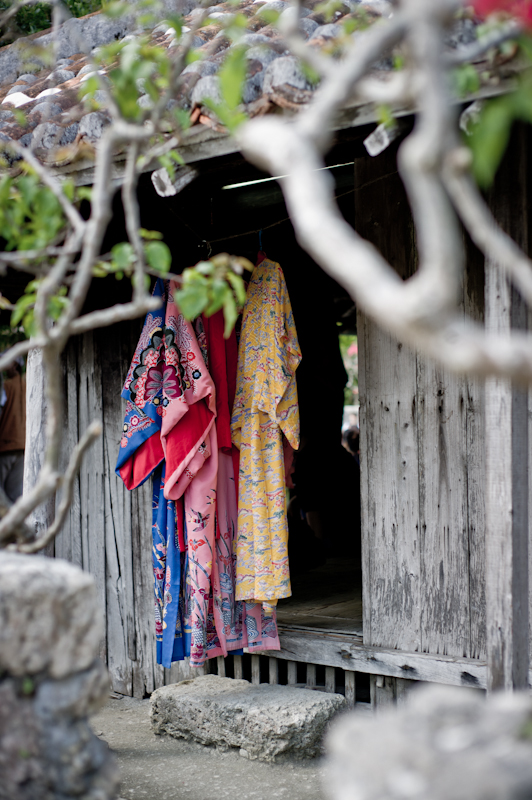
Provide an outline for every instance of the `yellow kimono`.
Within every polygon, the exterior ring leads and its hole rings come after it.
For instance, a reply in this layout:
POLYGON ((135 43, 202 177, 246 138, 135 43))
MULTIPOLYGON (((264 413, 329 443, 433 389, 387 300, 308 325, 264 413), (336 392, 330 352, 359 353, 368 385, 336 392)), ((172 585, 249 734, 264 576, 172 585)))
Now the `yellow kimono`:
POLYGON ((295 450, 299 445, 299 413, 295 372, 301 357, 291 306, 282 269, 278 264, 266 259, 255 268, 248 289, 239 347, 236 395, 231 425, 233 442, 240 450, 239 503, 236 549, 236 599, 262 602, 265 611, 271 613, 278 599, 291 596, 287 545, 288 534, 282 433, 295 450))

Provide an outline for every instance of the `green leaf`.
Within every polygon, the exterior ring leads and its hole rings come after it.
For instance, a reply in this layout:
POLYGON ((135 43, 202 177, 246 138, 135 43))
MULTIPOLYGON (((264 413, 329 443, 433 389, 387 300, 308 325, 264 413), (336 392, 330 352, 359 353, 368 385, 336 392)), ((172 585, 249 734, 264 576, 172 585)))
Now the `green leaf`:
POLYGON ((25 294, 16 302, 15 307, 11 315, 10 323, 12 327, 16 327, 24 317, 29 308, 33 306, 36 300, 36 293, 32 293, 30 294, 25 294))
POLYGON ((82 186, 77 188, 77 199, 82 200, 86 200, 91 202, 92 198, 92 188, 87 186, 82 186))
POLYGON ((203 59, 203 54, 198 52, 194 49, 188 50, 185 60, 187 66, 195 62, 203 59))
POLYGON ((176 293, 176 299, 180 309, 186 319, 191 320, 196 318, 204 309, 209 301, 208 292, 208 286, 206 282, 204 284, 196 283, 185 287, 176 293))
POLYGON ((27 123, 27 119, 25 113, 21 110, 16 108, 12 110, 17 122, 21 127, 25 127, 27 123))
POLYGON ((128 9, 128 4, 125 2, 121 2, 121 0, 115 0, 115 2, 106 3, 105 5, 104 12, 107 16, 114 19, 122 16, 127 13, 128 9))
POLYGON ((478 122, 474 127, 466 142, 472 150, 473 158, 472 171, 477 182, 483 189, 491 185, 509 140, 513 116, 512 99, 507 96, 498 98, 484 106, 478 122))
POLYGON ((452 70, 451 75, 452 82, 455 93, 460 97, 464 97, 468 95, 476 93, 480 87, 480 80, 478 72, 472 64, 465 64, 452 70))
POLYGON ((161 232, 157 231, 148 230, 144 228, 140 228, 139 231, 141 238, 148 240, 160 240, 163 238, 163 234, 161 232))
POLYGON ((146 260, 151 268, 165 275, 169 270, 171 265, 172 259, 171 253, 168 247, 164 242, 158 241, 150 241, 145 246, 146 260))
POLYGON ((176 108, 173 113, 176 120, 181 129, 184 131, 191 127, 190 112, 184 109, 180 108, 176 108))
POLYGON ((135 260, 135 257, 133 247, 128 241, 124 243, 121 243, 114 246, 111 251, 112 261, 115 267, 120 270, 125 270, 133 264, 135 260))
POLYGON ((280 13, 272 9, 268 9, 264 8, 265 9, 261 9, 257 12, 257 16, 261 18, 268 24, 275 24, 278 20, 280 16, 280 13))
POLYGON ((184 22, 183 17, 178 14, 170 14, 166 16, 166 20, 170 26, 175 30, 178 39, 182 34, 183 22, 184 22))
POLYGON ((74 201, 75 191, 75 185, 73 179, 66 179, 62 184, 62 188, 63 192, 69 201, 72 202, 74 201))
POLYGON ((245 285, 243 280, 240 276, 229 270, 227 273, 227 279, 234 291, 239 306, 244 306, 246 299, 246 292, 245 285))
POLYGON ((230 110, 228 107, 221 104, 216 104, 209 98, 204 98, 203 103, 214 112, 222 123, 232 133, 234 133, 238 126, 247 120, 247 115, 241 112, 230 110))
POLYGON ((378 122, 388 128, 392 128, 395 126, 396 122, 395 118, 391 109, 388 105, 383 104, 377 107, 376 112, 378 122))
POLYGON ((335 13, 342 8, 343 4, 342 0, 326 0, 326 2, 322 2, 315 6, 314 12, 318 14, 322 14, 325 18, 327 22, 331 22, 334 17, 335 13))
POLYGON ((231 49, 222 66, 218 73, 219 77, 221 93, 224 100, 230 110, 234 111, 241 102, 242 96, 242 89, 246 74, 246 47, 237 46, 231 49))
POLYGON ((227 284, 223 279, 215 278, 212 282, 210 287, 211 293, 210 301, 205 310, 205 315, 210 316, 220 310, 224 305, 227 295, 231 293, 227 284))
POLYGON ((176 150, 171 150, 167 155, 179 165, 181 166, 185 164, 185 162, 183 158, 180 153, 176 150))
MULTIPOLYGON (((209 276, 213 274, 214 268, 214 264, 210 261, 201 261, 194 267, 194 271, 202 275, 209 276)), ((192 275, 189 277, 192 278, 192 275)))
POLYGON ((238 316, 238 311, 234 297, 232 293, 228 292, 225 298, 223 306, 225 323, 224 330, 224 338, 229 338, 237 320, 238 316))
POLYGON ((302 71, 306 78, 308 82, 315 86, 320 82, 320 77, 319 73, 315 70, 308 64, 302 62, 300 66, 302 71))

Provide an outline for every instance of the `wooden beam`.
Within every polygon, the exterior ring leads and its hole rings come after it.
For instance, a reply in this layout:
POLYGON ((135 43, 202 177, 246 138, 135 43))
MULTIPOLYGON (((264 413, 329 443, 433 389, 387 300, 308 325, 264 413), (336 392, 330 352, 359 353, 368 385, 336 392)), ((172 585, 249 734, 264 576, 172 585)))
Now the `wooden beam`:
MULTIPOLYGON (((528 395, 526 390, 516 389, 506 380, 488 378, 486 383, 486 574, 488 691, 526 688, 528 681, 529 655, 528 520, 528 395)), ((527 251, 528 247, 527 170, 527 130, 523 125, 516 130, 490 196, 490 205, 499 224, 527 251)), ((486 330, 503 336, 513 329, 527 328, 527 314, 524 303, 510 285, 505 272, 499 265, 488 260, 486 264, 485 305, 486 330)))
POLYGON ((473 659, 401 651, 363 645, 360 637, 338 634, 318 634, 303 630, 284 628, 280 625, 280 638, 282 650, 278 651, 268 651, 268 655, 290 661, 317 664, 359 672, 405 679, 479 688, 486 688, 487 674, 486 662, 473 659))
MULTIPOLYGON (((42 352, 39 348, 29 351, 26 372, 26 442, 24 464, 23 493, 28 493, 35 485, 44 461, 46 438, 46 412, 45 377, 42 359, 42 352)), ((31 516, 29 522, 35 531, 36 538, 40 537, 47 529, 54 519, 55 513, 55 496, 51 496, 46 502, 37 507, 31 516)), ((45 549, 44 554, 51 557, 54 555, 54 541, 45 549)))

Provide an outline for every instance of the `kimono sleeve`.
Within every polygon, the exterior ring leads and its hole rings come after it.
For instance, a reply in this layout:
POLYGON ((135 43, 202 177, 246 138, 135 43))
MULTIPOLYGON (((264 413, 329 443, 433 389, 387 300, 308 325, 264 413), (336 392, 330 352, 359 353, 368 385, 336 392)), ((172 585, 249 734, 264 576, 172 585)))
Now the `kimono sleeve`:
POLYGON ((296 370, 301 360, 301 353, 290 301, 284 277, 282 282, 283 288, 281 293, 282 301, 282 315, 284 323, 283 345, 281 349, 283 356, 282 370, 289 379, 284 392, 276 408, 275 417, 277 423, 293 449, 297 450, 299 446, 300 430, 300 424, 296 374, 296 370))
POLYGON ((160 299, 161 303, 158 309, 146 316, 141 335, 131 363, 121 395, 127 401, 116 471, 128 489, 133 489, 143 484, 164 458, 160 434, 162 421, 163 395, 163 378, 165 366, 164 339, 164 322, 166 301, 164 282, 159 279, 155 286, 153 294, 160 299))

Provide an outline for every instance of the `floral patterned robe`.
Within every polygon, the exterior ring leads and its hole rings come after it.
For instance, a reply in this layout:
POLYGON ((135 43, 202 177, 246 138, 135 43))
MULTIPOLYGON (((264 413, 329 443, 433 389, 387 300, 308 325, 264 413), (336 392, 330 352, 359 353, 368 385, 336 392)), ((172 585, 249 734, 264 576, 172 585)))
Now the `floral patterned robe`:
POLYGON ((239 501, 237 540, 237 571, 236 600, 259 601, 267 613, 271 614, 278 599, 291 596, 287 545, 288 537, 283 446, 283 434, 294 449, 299 447, 299 413, 295 373, 301 357, 291 306, 283 273, 279 265, 267 259, 255 267, 248 289, 239 347, 236 397, 231 422, 233 441, 240 450, 239 501))

